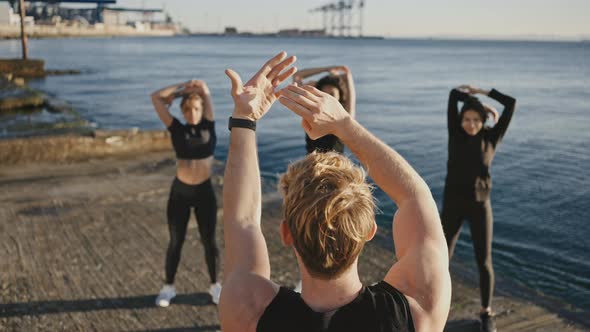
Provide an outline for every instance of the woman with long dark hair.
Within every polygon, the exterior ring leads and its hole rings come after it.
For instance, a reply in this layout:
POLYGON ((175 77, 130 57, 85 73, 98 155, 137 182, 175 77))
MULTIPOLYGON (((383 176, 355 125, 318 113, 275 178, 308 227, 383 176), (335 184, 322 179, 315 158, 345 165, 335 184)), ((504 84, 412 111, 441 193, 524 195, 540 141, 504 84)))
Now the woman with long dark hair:
POLYGON ((188 82, 176 84, 159 90, 152 94, 152 101, 159 118, 169 130, 177 159, 177 167, 176 176, 172 184, 167 209, 167 215, 170 240, 166 255, 165 270, 165 283, 156 301, 157 306, 167 307, 176 295, 174 281, 181 255, 181 251, 184 240, 192 208, 197 221, 211 283, 209 290, 213 302, 217 305, 222 287, 217 281, 218 265, 218 252, 215 235, 217 216, 217 206, 215 194, 210 180, 216 142, 213 107, 209 90, 204 81, 193 80, 188 82), (182 123, 170 113, 169 108, 174 99, 182 97, 180 107, 186 123, 182 123))
MULTIPOLYGON (((346 66, 331 66, 329 67, 311 68, 298 71, 294 76, 293 81, 299 84, 312 85, 318 89, 329 94, 339 100, 347 112, 354 118, 356 111, 356 95, 354 83, 350 69, 346 66), (325 72, 329 74, 316 81, 311 80, 303 81, 307 78, 325 72)), ((323 152, 332 151, 342 153, 344 150, 344 144, 334 135, 328 135, 312 140, 306 133, 306 149, 308 154, 314 151, 323 152)))
POLYGON ((493 220, 490 196, 492 185, 490 169, 498 145, 505 134, 515 109, 516 100, 493 89, 489 91, 467 85, 451 90, 448 105, 448 130, 449 134, 448 171, 445 184, 443 207, 441 217, 442 224, 451 258, 460 233, 461 225, 466 218, 469 222, 472 240, 480 278, 481 308, 480 315, 483 331, 496 331, 491 307, 494 285, 494 273, 492 263, 492 244, 493 220), (493 116, 495 122, 498 113, 492 108, 483 104, 473 95, 478 94, 485 95, 501 103, 505 108, 493 128, 484 127, 489 114, 493 116), (464 102, 459 113, 458 102, 464 102))

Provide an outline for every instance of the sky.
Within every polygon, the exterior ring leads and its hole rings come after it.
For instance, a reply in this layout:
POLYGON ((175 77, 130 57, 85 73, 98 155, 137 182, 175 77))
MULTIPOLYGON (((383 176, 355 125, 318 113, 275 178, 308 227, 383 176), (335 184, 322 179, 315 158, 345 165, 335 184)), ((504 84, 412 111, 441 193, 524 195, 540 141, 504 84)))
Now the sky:
MULTIPOLYGON (((489 38, 578 39, 590 39, 590 0, 404 0, 365 0, 363 34, 391 37, 476 37, 489 38)), ((164 8, 172 17, 193 32, 221 32, 227 26, 235 26, 239 31, 262 32, 274 32, 280 29, 296 28, 305 29, 322 29, 322 15, 318 13, 310 13, 309 10, 337 0, 215 0, 211 1, 197 0, 118 0, 117 6, 153 8, 164 8)))

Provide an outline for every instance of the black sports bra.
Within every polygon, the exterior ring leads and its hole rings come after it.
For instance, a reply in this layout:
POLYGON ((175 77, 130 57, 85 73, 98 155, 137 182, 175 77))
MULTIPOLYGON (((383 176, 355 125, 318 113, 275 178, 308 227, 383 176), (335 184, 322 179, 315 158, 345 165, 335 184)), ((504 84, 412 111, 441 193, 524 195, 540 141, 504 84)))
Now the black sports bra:
POLYGON ((334 151, 332 152, 337 152, 342 154, 344 150, 344 145, 340 139, 334 135, 326 135, 315 140, 312 140, 306 133, 306 149, 308 153, 315 151, 322 153, 329 152, 334 151))
POLYGON ((203 159, 213 155, 216 144, 216 137, 214 125, 214 122, 203 118, 197 125, 182 124, 177 118, 173 118, 173 121, 168 129, 171 134, 172 143, 178 159, 203 159), (208 138, 203 136, 203 130, 209 133, 208 138))

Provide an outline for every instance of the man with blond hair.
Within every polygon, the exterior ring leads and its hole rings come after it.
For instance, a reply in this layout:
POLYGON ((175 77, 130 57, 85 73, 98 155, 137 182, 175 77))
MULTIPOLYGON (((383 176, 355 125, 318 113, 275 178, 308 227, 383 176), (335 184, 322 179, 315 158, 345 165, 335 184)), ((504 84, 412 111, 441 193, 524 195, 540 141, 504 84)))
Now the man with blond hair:
POLYGON ((312 87, 292 85, 277 92, 277 87, 297 70, 292 65, 296 60, 282 52, 269 61, 244 86, 238 74, 231 70, 226 71, 232 82, 232 94, 235 106, 230 122, 230 145, 224 181, 225 282, 219 309, 222 330, 227 331, 443 331, 449 310, 451 291, 446 244, 435 203, 427 185, 404 159, 351 118, 336 99, 312 87), (373 198, 363 170, 353 164, 348 158, 334 153, 312 154, 290 166, 280 182, 283 198, 284 219, 279 230, 284 244, 293 248, 301 273, 303 285, 301 295, 270 281, 270 266, 267 248, 261 229, 261 189, 256 144, 255 125, 277 100, 301 117, 304 130, 313 139, 329 134, 335 135, 345 143, 363 164, 375 182, 399 207, 393 221, 393 234, 397 261, 378 284, 363 287, 358 274, 358 257, 363 247, 376 233, 373 198))

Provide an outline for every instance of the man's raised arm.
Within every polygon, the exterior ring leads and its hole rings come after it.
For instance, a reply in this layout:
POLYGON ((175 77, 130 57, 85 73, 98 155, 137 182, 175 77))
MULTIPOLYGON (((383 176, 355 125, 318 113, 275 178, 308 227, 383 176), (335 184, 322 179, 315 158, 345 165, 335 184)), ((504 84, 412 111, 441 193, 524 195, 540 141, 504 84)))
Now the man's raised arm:
POLYGON ((255 122, 265 115, 277 98, 275 88, 297 71, 294 67, 287 69, 295 61, 295 57, 288 57, 282 52, 268 61, 244 86, 240 77, 235 71, 228 69, 226 73, 232 81, 232 95, 235 105, 231 121, 234 125, 231 130, 229 151, 225 169, 223 193, 225 254, 224 283, 220 304, 221 324, 225 331, 243 331, 256 322, 256 308, 260 301, 254 294, 265 292, 255 288, 263 280, 270 278, 270 266, 266 243, 261 230, 261 186, 256 143, 255 122))
POLYGON ((409 298, 417 330, 422 331, 442 331, 448 314, 450 303, 450 278, 448 270, 448 257, 446 244, 435 203, 425 182, 399 154, 378 139, 348 115, 336 99, 312 87, 289 86, 281 92, 281 103, 302 117, 302 125, 312 140, 327 134, 333 134, 339 137, 361 161, 377 185, 399 206, 394 221, 394 241, 398 262, 391 267, 384 280, 400 290, 409 298))

